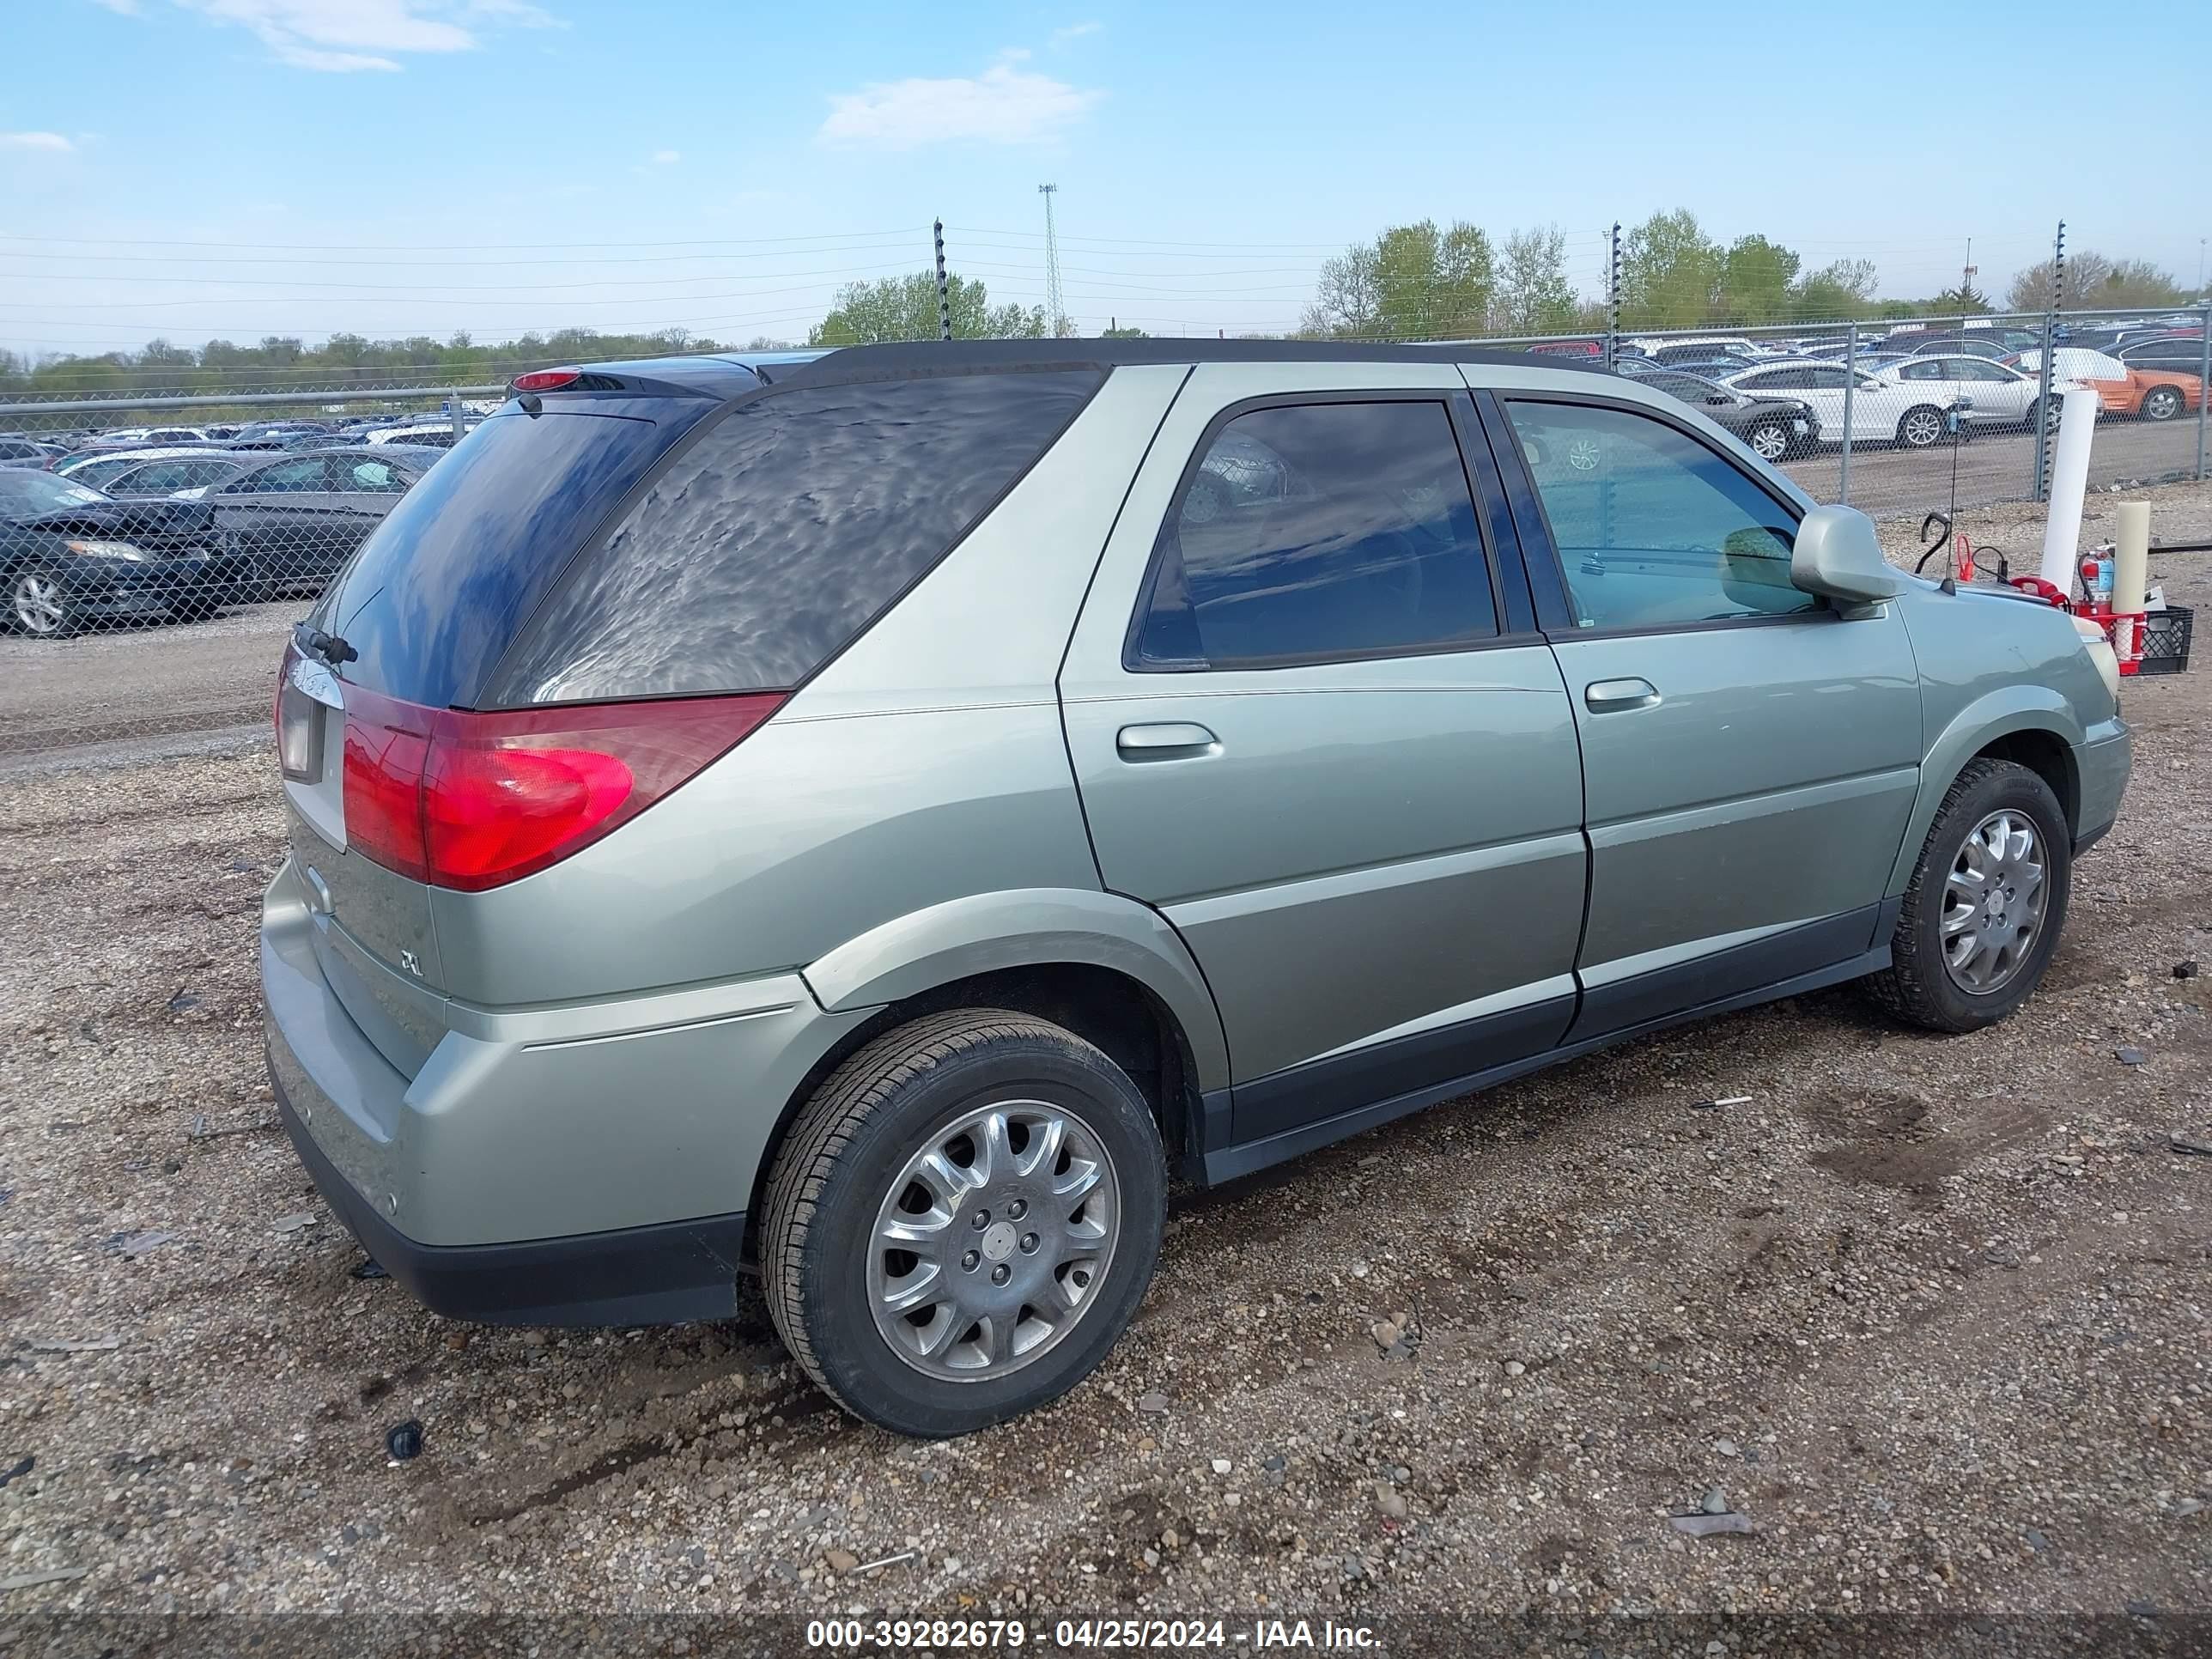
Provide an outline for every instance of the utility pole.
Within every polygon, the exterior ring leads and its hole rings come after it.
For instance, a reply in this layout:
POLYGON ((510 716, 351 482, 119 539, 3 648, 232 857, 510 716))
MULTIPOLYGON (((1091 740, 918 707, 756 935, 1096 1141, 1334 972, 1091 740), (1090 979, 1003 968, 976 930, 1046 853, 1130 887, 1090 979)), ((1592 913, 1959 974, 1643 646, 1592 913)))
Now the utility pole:
POLYGON ((953 337, 949 298, 949 286, 944 249, 944 226, 939 218, 933 222, 935 276, 939 305, 939 339, 949 343, 953 337))
POLYGON ((1058 189, 1056 183, 1044 183, 1037 186, 1038 192, 1045 198, 1045 243, 1047 307, 1049 324, 1054 337, 1064 337, 1069 331, 1065 309, 1053 201, 1058 189))
POLYGON ((1963 267, 1960 290, 1962 326, 1966 315, 1967 297, 1973 293, 1973 280, 1978 272, 1978 268, 1972 261, 1971 236, 1966 240, 1966 259, 1963 267))

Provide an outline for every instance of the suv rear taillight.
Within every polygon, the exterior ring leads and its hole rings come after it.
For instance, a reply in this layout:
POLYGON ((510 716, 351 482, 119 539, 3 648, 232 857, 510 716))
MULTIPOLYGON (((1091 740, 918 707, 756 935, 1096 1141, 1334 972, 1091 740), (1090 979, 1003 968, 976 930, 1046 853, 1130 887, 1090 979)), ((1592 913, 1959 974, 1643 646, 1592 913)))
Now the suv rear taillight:
POLYGON ((428 708, 346 685, 343 786, 345 836, 349 849, 416 881, 462 890, 483 890, 541 871, 608 834, 689 780, 763 724, 787 698, 781 693, 480 712, 428 708))

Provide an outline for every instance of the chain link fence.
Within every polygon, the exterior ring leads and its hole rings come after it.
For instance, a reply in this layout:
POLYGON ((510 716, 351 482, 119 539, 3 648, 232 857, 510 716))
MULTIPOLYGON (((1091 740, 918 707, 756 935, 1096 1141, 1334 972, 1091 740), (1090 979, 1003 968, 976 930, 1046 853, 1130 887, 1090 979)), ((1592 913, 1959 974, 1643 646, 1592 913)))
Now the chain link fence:
MULTIPOLYGON (((0 638, 0 754, 258 720, 280 635, 396 503, 505 395, 502 385, 279 384, 265 374, 213 389, 203 368, 187 389, 0 400, 0 623, 12 637, 0 638), (73 654, 156 653, 155 695, 123 695, 102 712, 105 678, 48 675, 55 640, 76 636, 73 654)), ((2094 388, 2101 410, 2092 450, 2091 489, 2108 490, 2207 476, 2207 307, 2179 312, 1991 315, 1874 322, 1474 339, 1465 343, 1613 368, 1709 415, 1820 499, 1900 518, 2044 497, 2058 399, 2071 385, 2094 388)))

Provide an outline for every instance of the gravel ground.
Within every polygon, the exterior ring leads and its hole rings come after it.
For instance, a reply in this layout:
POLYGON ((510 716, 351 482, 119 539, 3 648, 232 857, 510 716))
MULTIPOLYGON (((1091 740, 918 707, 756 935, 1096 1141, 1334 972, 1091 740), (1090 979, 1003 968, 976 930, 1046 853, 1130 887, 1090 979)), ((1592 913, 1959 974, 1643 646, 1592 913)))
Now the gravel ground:
MULTIPOLYGON (((1845 1648, 1926 1617, 2008 1616, 1952 1632, 2040 1634, 2114 1650, 2206 1651, 2212 1607, 2212 1164, 2171 1139, 2211 1136, 2212 795, 2212 678, 2201 672, 2129 687, 2138 761, 2122 823, 2079 871, 2064 945, 2021 1017, 1963 1040, 1899 1030, 1843 990, 1674 1031, 1405 1121, 1234 1188, 1179 1199, 1158 1279, 1132 1331, 1096 1377, 1057 1407, 957 1443, 904 1443, 844 1419, 783 1358, 762 1315, 685 1329, 571 1334, 471 1328, 429 1316, 392 1285, 350 1276, 362 1255, 315 1195, 273 1118, 261 1060, 252 932, 281 835, 269 757, 252 750, 13 773, 0 796, 0 878, 17 896, 0 991, 0 1646, 12 1621, 71 1652, 70 1613, 122 1620, 112 1651, 157 1651, 135 1614, 348 1613, 288 1631, 274 1651, 366 1640, 368 1614, 535 1613, 659 1622, 599 1626, 609 1648, 799 1651, 802 1615, 1187 1615, 1372 1621, 1393 1652, 1472 1651, 1477 1633, 1620 1652, 1591 1630, 1683 1633, 1666 1615, 1850 1613, 1845 1648), (1746 1517, 1749 1533, 1687 1538, 1669 1517, 1714 1505, 1746 1517), (389 1460, 386 1430, 420 1422, 422 1455, 389 1460)), ((2163 538, 2212 535, 2212 489, 2154 491, 2163 538)), ((2212 602, 2212 556, 2154 560, 2176 601, 2212 602)), ((2033 554, 2033 510, 1969 514, 1969 533, 2033 554)), ((238 1626, 197 1627, 215 1652, 246 1645, 238 1626)))

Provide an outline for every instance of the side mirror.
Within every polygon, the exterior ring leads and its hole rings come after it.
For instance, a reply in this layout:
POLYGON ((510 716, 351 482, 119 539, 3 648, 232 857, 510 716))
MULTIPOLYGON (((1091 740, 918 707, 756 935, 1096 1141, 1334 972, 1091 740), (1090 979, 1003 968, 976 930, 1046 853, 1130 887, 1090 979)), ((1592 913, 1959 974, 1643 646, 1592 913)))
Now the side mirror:
POLYGON ((1873 521, 1857 510, 1835 504, 1813 507, 1800 523, 1792 546, 1790 571, 1792 586, 1835 600, 1847 607, 1871 605, 1893 597, 1903 590, 1903 575, 1885 559, 1873 521))

